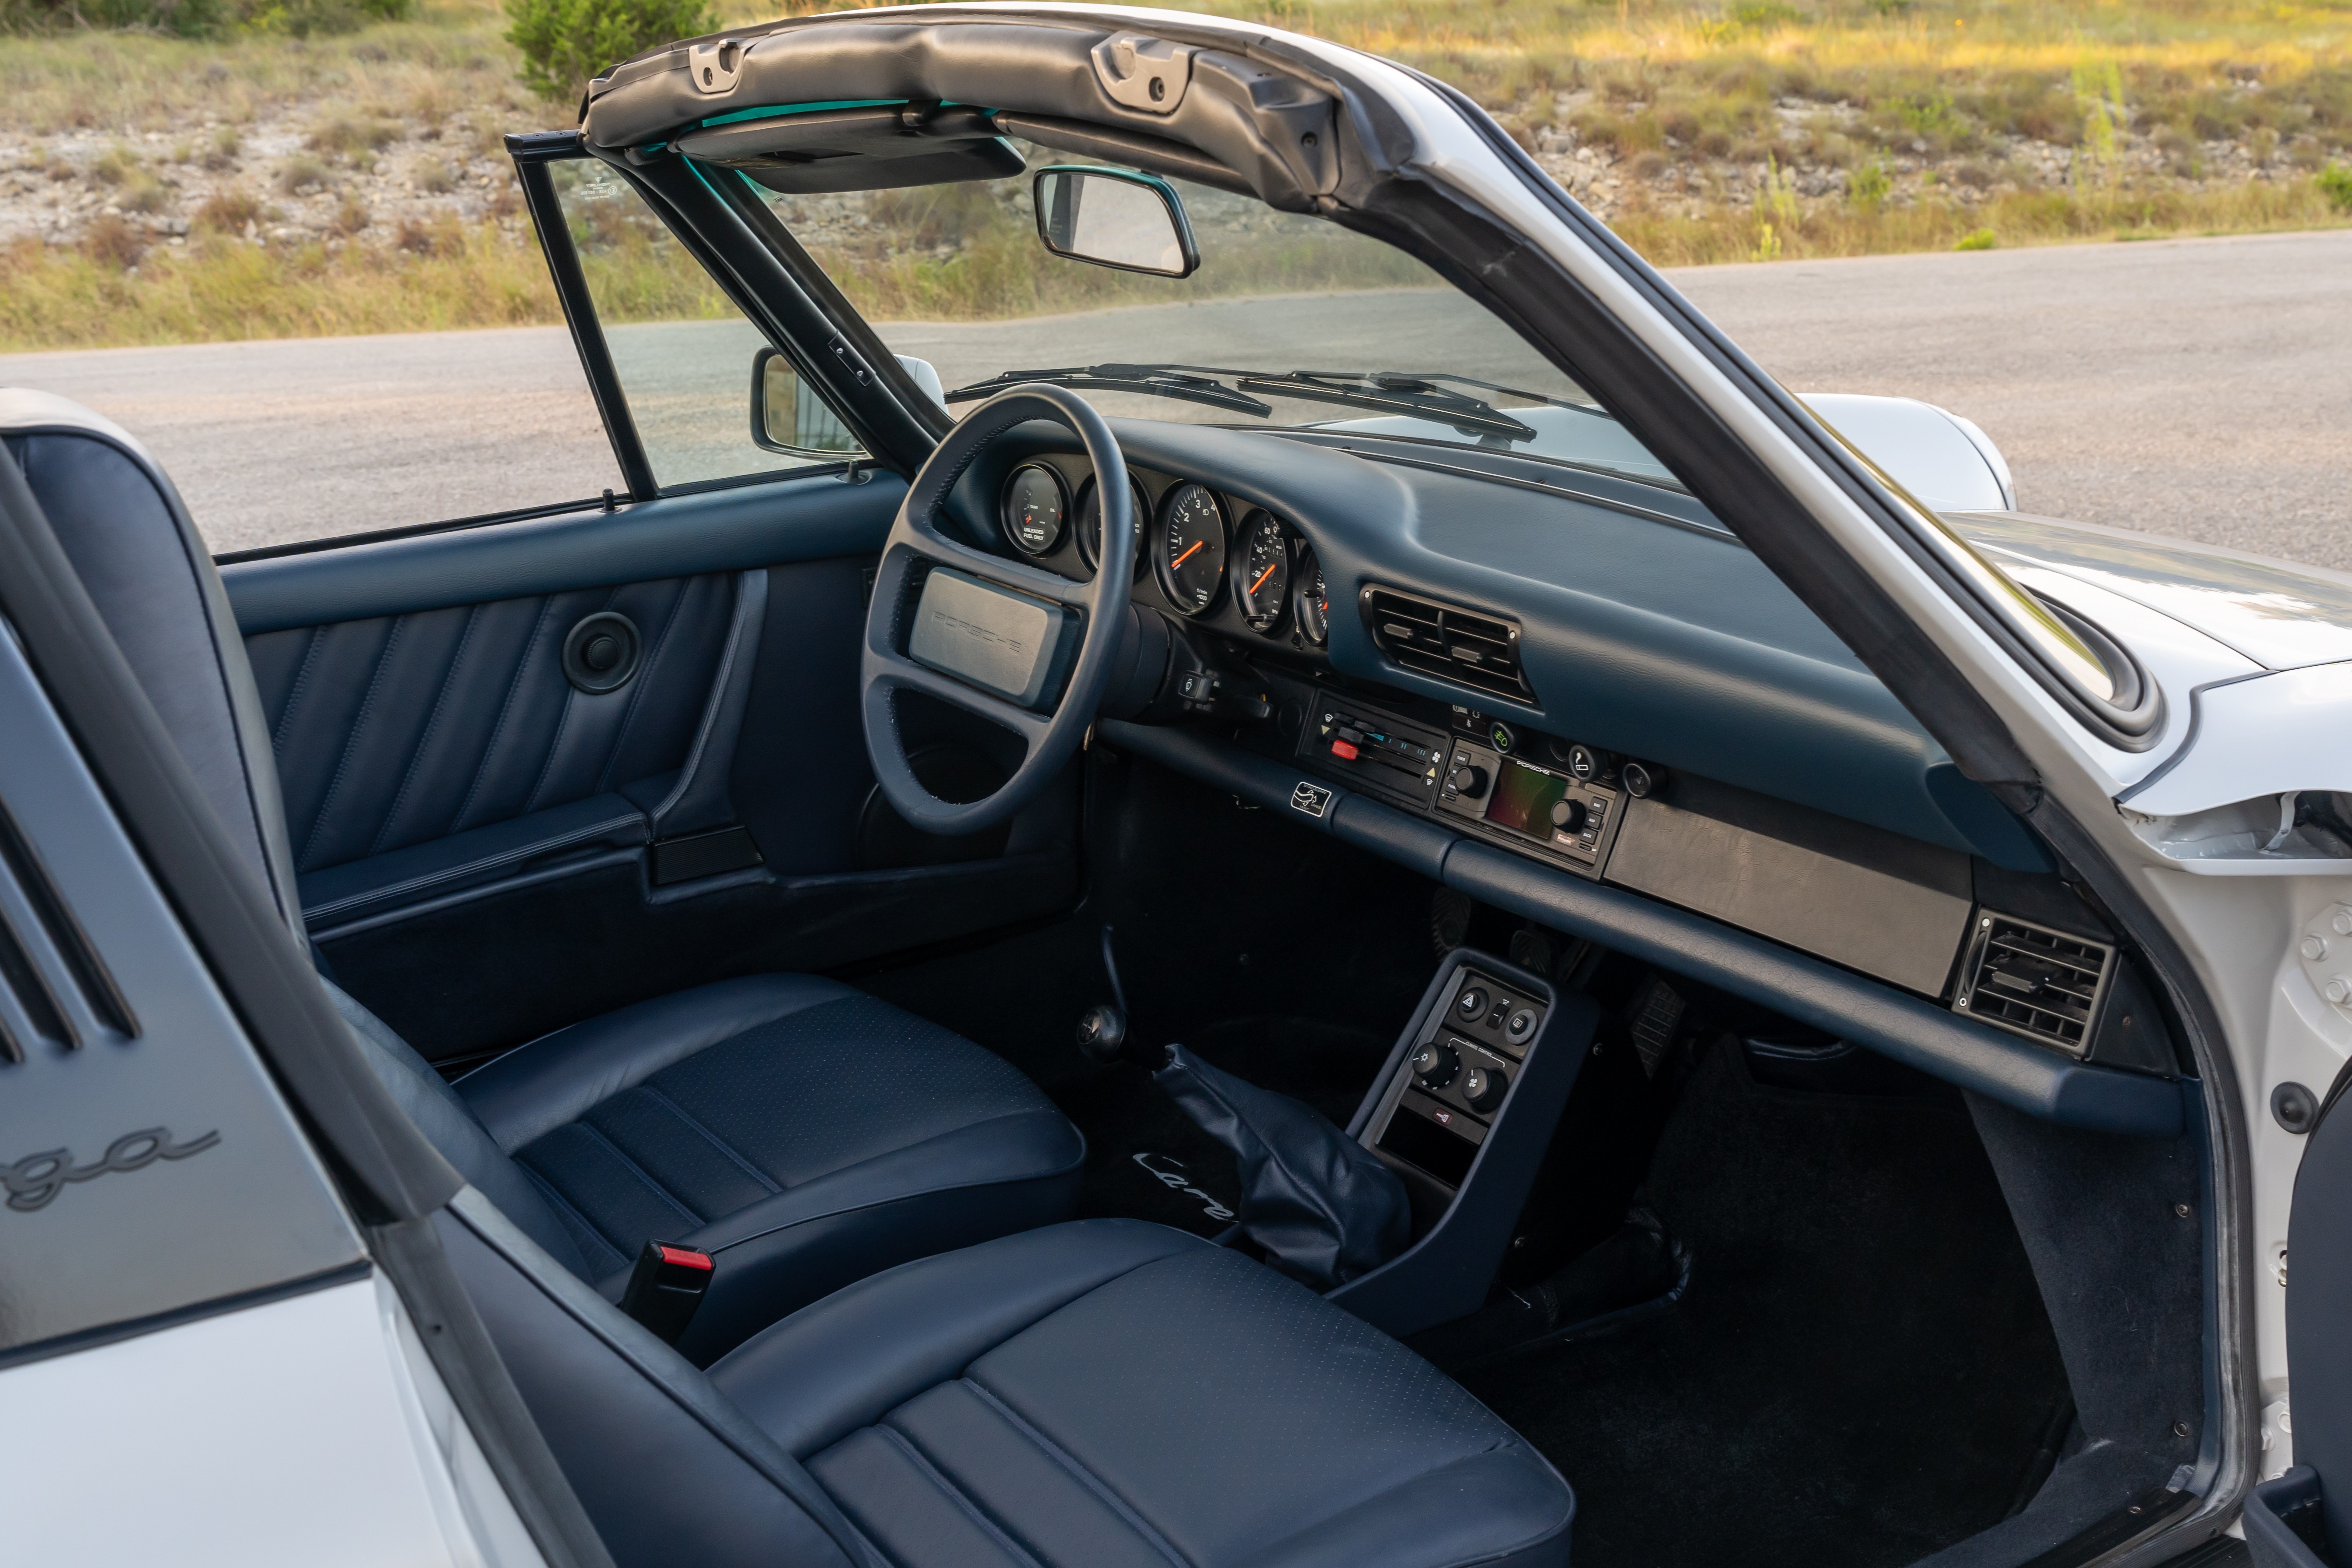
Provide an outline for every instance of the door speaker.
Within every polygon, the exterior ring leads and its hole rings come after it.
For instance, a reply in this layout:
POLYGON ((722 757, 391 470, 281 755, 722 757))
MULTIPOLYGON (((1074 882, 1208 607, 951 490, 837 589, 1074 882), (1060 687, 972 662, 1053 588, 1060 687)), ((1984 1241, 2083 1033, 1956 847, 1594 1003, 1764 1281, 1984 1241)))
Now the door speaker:
POLYGON ((634 676, 639 664, 642 644, 637 627, 626 616, 607 610, 585 616, 573 626, 564 641, 562 657, 563 672, 570 684, 585 694, 604 694, 619 689, 634 676))

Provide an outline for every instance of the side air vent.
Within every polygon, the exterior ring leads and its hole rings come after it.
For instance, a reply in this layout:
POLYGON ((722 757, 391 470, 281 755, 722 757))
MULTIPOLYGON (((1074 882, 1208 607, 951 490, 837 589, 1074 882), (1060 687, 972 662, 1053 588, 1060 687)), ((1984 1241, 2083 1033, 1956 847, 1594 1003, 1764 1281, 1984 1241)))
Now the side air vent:
POLYGON ((1954 1005, 1957 1010, 2078 1055, 2084 1054, 2116 961, 2113 947, 1981 909, 1973 928, 1954 1005))
POLYGON ((32 847, 5 808, 0 808, 0 1062, 21 1062, 34 1041, 68 1049, 82 1045, 89 1026, 126 1038, 136 1037, 139 1027, 125 998, 32 847))
POLYGON ((1516 622, 1496 615, 1460 608, 1389 588, 1368 585, 1360 595, 1365 622, 1378 648, 1400 668, 1533 707, 1537 700, 1522 671, 1519 655, 1521 630, 1516 622))

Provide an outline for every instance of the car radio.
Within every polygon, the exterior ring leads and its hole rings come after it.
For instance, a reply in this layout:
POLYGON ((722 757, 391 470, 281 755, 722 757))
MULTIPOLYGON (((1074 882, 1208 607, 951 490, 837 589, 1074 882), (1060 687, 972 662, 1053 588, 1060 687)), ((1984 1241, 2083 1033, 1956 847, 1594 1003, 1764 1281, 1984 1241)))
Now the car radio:
POLYGON ((1519 731, 1510 725, 1468 709, 1454 708, 1446 730, 1432 729, 1330 692, 1318 692, 1308 721, 1300 727, 1298 759, 1365 792, 1444 815, 1468 832, 1553 859, 1586 876, 1598 876, 1612 845, 1623 813, 1625 780, 1602 753, 1580 744, 1519 731))

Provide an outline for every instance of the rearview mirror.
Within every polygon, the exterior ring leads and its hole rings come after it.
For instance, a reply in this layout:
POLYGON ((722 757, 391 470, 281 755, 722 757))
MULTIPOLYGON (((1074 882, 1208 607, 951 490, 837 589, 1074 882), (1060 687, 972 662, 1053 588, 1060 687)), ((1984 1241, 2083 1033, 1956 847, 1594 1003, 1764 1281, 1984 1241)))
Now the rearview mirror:
POLYGON ((755 355, 751 387, 751 428, 753 443, 764 450, 803 457, 825 458, 862 453, 862 445, 815 392, 800 378, 793 363, 777 348, 763 345, 755 355))
POLYGON ((1165 181, 1150 175, 1093 166, 1052 166, 1039 171, 1033 188, 1040 239, 1057 256, 1115 268, 1175 278, 1188 277, 1201 263, 1193 236, 1175 189, 1165 181))

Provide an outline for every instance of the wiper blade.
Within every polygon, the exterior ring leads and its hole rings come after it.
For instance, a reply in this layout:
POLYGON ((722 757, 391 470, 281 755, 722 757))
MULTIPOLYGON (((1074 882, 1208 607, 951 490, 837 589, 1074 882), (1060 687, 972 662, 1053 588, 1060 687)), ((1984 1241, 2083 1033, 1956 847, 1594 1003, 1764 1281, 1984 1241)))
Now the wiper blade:
POLYGON ((1479 398, 1439 386, 1439 380, 1464 381, 1467 378, 1382 372, 1297 372, 1278 375, 1249 374, 1237 383, 1241 390, 1390 413, 1444 424, 1469 437, 1498 437, 1511 441, 1528 442, 1538 438, 1538 430, 1479 398))
POLYGON ((1212 376, 1172 366, 1108 363, 1091 366, 1009 372, 945 393, 947 403, 976 401, 1021 384, 1041 382, 1083 391, 1129 392, 1160 396, 1264 417, 1275 412, 1271 405, 1222 384, 1212 376))

